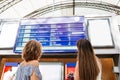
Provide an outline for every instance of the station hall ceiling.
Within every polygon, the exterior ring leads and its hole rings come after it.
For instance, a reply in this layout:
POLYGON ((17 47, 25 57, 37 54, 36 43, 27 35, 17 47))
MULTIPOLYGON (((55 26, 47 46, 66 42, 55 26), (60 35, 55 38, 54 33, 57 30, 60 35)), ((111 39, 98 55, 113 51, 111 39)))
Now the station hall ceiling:
POLYGON ((68 8, 77 7, 75 6, 82 7, 95 8, 107 11, 114 13, 118 15, 120 15, 120 0, 0 0, 0 18, 22 18, 26 17, 30 18, 39 14, 45 14, 53 10, 50 10, 54 8, 56 10, 68 8))

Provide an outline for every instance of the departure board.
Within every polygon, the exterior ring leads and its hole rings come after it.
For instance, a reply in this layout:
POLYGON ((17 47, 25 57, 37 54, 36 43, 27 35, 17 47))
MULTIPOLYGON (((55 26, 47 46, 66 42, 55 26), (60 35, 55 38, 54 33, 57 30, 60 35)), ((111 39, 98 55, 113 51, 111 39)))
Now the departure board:
POLYGON ((84 18, 84 16, 72 16, 70 17, 64 17, 48 18, 32 19, 23 19, 20 21, 20 25, 19 27, 17 36, 14 48, 14 52, 17 53, 21 53, 24 46, 29 40, 34 39, 38 41, 42 44, 43 53, 60 53, 58 52, 62 53, 65 52, 67 53, 72 52, 76 52, 76 44, 77 40, 84 38, 86 38, 85 33, 86 29, 85 31, 84 18))

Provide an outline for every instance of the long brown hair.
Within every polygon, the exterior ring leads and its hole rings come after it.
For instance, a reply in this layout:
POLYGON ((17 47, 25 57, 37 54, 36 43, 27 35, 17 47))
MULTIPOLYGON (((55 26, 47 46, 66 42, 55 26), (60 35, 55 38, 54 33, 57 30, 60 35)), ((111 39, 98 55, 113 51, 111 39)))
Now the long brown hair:
POLYGON ((96 59, 93 49, 93 48, 90 42, 86 39, 80 39, 77 43, 78 53, 77 60, 78 58, 79 70, 79 76, 80 80, 96 80, 97 76, 99 72, 99 70, 96 59))
POLYGON ((25 61, 29 62, 27 61, 34 60, 38 60, 42 54, 42 47, 40 43, 38 41, 34 40, 31 40, 27 42, 22 52, 22 57, 25 61))

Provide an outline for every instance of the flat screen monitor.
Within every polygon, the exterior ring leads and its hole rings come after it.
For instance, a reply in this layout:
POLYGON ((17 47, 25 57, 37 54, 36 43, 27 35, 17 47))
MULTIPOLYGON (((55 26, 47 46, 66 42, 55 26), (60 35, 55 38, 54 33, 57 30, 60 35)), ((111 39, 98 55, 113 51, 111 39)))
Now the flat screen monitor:
POLYGON ((23 19, 21 20, 17 35, 15 44, 14 49, 14 53, 21 53, 24 46, 29 40, 34 39, 38 41, 42 44, 43 48, 41 49, 43 49, 43 53, 65 53, 76 52, 76 44, 77 40, 85 38, 85 30, 86 32, 84 22, 84 16, 73 16, 69 17, 63 17, 49 18, 33 19, 23 19))
POLYGON ((88 33, 89 39, 93 46, 94 47, 99 48, 97 47, 101 48, 99 47, 104 48, 113 48, 114 46, 112 34, 110 26, 112 26, 110 24, 110 20, 106 18, 104 19, 88 19, 88 33))
MULTIPOLYGON (((64 66, 62 62, 40 62, 40 66, 39 66, 42 76, 43 80, 64 80, 64 66)), ((15 74, 19 65, 19 63, 15 62, 6 62, 3 69, 1 80, 12 80, 10 79, 14 80, 15 78, 15 74)))

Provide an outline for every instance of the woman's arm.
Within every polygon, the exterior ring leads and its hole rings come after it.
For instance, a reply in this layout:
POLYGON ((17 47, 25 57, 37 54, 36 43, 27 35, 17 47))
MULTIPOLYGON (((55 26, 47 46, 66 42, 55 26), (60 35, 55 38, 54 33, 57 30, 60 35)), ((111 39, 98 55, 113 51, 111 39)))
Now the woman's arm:
MULTIPOLYGON (((34 70, 30 78, 30 80, 39 80, 38 76, 36 74, 35 70, 34 70)), ((39 62, 36 60, 34 60, 28 63, 36 67, 39 67, 39 62)))
POLYGON ((79 71, 78 62, 77 60, 76 64, 74 76, 74 80, 79 80, 79 71))
POLYGON ((34 70, 30 78, 30 80, 39 80, 34 70))

